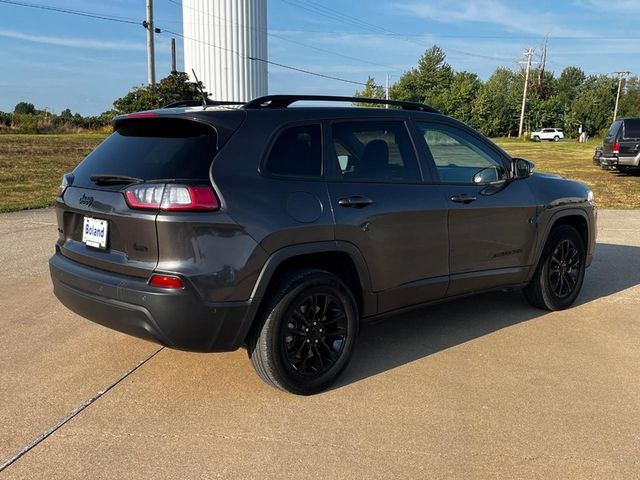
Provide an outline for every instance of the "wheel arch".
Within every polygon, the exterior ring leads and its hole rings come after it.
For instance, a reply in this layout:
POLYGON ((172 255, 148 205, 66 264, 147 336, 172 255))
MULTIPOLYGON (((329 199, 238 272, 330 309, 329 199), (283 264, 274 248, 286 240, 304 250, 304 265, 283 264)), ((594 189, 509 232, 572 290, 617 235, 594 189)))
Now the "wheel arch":
POLYGON ((251 297, 256 303, 261 304, 268 295, 270 290, 285 274, 293 269, 306 268, 315 268, 327 271, 336 275, 351 289, 357 304, 359 313, 361 318, 375 314, 377 306, 376 296, 371 289, 369 270, 362 254, 356 246, 347 242, 326 241, 303 244, 282 248, 270 255, 262 269, 255 284, 251 297))
POLYGON ((567 209, 555 213, 546 224, 545 233, 541 236, 536 250, 536 254, 529 275, 529 280, 533 275, 542 255, 545 246, 552 231, 559 225, 569 225, 576 229, 584 243, 585 249, 588 253, 592 233, 590 227, 589 218, 586 212, 580 209, 567 209))

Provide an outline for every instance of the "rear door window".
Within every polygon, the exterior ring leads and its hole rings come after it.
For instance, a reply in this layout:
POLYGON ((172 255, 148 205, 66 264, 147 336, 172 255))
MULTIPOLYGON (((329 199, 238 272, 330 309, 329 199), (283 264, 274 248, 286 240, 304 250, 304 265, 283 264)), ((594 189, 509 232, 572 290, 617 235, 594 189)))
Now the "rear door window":
POLYGON ((209 178, 209 170, 216 151, 216 133, 212 127, 194 121, 170 119, 146 119, 127 122, 103 142, 80 163, 74 171, 74 186, 96 186, 88 177, 97 174, 109 174, 129 176, 146 180, 175 179, 187 179, 204 180, 209 178))
POLYGON ((270 174, 278 176, 301 177, 320 177, 322 172, 322 153, 321 128, 319 124, 290 127, 280 133, 272 147, 265 164, 265 171, 270 174))
POLYGON ((635 119, 628 119, 624 121, 623 138, 628 139, 636 139, 640 138, 640 117, 635 119))

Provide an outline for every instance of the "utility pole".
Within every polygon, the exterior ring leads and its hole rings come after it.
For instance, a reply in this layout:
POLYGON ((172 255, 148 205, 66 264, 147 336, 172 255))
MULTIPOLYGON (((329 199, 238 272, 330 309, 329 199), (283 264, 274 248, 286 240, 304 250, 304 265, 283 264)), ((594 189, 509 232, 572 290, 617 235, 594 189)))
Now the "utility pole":
POLYGON ((154 40, 153 10, 153 0, 146 0, 146 20, 143 25, 147 31, 147 46, 148 68, 148 82, 154 90, 156 81, 155 76, 155 63, 154 40))
POLYGON ((615 121, 617 117, 618 106, 619 104, 619 99, 621 91, 622 86, 622 82, 625 77, 631 73, 632 72, 626 71, 617 71, 619 72, 615 72, 618 76, 619 78, 618 87, 615 104, 613 119, 613 121, 615 121))
POLYGON ((545 36, 541 54, 540 67, 538 71, 538 85, 537 87, 539 92, 542 93, 542 88, 544 80, 544 75, 546 64, 547 50, 549 35, 548 32, 545 36))
POLYGON ((523 128, 525 109, 527 97, 527 93, 529 77, 532 58, 534 51, 532 48, 529 48, 525 54, 527 56, 527 60, 525 78, 521 111, 519 126, 519 131, 518 138, 522 137, 523 132, 523 128))
POLYGON ((175 38, 171 38, 171 71, 172 73, 177 71, 176 62, 176 43, 175 38))
MULTIPOLYGON (((389 100, 389 92, 390 86, 389 88, 390 81, 390 77, 388 73, 386 74, 385 87, 385 99, 388 100, 389 100)), ((387 109, 389 108, 389 104, 386 104, 385 107, 387 109)))

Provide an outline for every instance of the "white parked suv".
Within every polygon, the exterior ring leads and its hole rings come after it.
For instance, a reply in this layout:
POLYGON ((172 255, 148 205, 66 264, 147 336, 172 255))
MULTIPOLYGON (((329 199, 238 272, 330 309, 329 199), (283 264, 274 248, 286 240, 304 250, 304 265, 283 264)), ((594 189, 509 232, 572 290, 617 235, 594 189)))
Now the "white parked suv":
POLYGON ((564 138, 564 134, 562 129, 552 128, 544 128, 531 133, 531 139, 537 141, 545 140, 554 141, 558 141, 564 138))

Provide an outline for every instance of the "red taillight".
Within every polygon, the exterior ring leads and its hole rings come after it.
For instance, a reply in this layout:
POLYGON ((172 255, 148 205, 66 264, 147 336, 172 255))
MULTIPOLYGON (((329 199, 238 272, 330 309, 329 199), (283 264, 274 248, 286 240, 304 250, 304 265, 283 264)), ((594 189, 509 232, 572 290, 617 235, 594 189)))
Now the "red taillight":
POLYGON ((612 150, 612 152, 618 154, 620 149, 620 146, 618 141, 616 140, 613 145, 612 150))
POLYGON ((64 174, 62 178, 57 195, 57 197, 62 198, 66 189, 69 185, 69 181, 67 177, 68 174, 64 174))
POLYGON ((184 284, 180 278, 175 276, 154 274, 151 277, 149 281, 149 285, 157 287, 175 289, 179 289, 184 288, 184 284))
POLYGON ((206 185, 156 184, 145 184, 132 186, 125 191, 125 197, 128 204, 131 208, 138 209, 148 209, 155 210, 160 209, 164 211, 214 211, 220 209, 220 203, 217 196, 211 187, 206 185))
POLYGON ((145 184, 143 185, 137 185, 129 188, 124 192, 126 201, 131 208, 138 209, 156 210, 159 209, 162 201, 165 184, 145 184))

